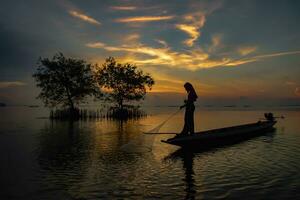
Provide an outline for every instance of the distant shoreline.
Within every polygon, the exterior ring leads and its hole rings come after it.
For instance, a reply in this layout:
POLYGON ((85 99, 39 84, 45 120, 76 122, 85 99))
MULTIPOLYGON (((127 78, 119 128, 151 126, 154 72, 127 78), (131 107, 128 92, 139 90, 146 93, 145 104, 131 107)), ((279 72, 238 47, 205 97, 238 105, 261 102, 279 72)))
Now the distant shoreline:
MULTIPOLYGON (((217 110, 222 109, 231 110, 229 109, 236 110, 247 110, 268 109, 300 109, 300 104, 282 105, 250 105, 246 104, 248 105, 196 105, 195 104, 196 108, 203 109, 207 109, 212 110, 216 109, 217 110)), ((4 107, 8 108, 13 107, 18 107, 37 108, 53 110, 56 110, 56 108, 51 109, 51 108, 44 107, 43 105, 9 105, 1 103, 0 102, 0 107, 4 107)), ((140 105, 140 108, 178 108, 181 106, 179 105, 140 105)), ((91 109, 102 107, 100 106, 104 106, 100 104, 90 104, 86 105, 80 105, 77 107, 82 108, 87 108, 93 110, 91 109)))

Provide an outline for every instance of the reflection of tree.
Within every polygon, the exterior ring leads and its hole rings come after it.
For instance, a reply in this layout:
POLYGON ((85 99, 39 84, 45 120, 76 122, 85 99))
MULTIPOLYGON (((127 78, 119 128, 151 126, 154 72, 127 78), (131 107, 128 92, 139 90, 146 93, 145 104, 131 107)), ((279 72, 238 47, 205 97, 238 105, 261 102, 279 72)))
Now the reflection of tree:
POLYGON ((139 156, 120 151, 120 147, 133 139, 139 132, 139 128, 137 122, 129 121, 122 122, 118 121, 102 120, 104 121, 77 121, 72 123, 60 121, 53 121, 53 123, 47 123, 38 136, 38 145, 37 158, 40 169, 38 177, 39 184, 43 190, 51 191, 46 194, 52 196, 52 192, 64 192, 75 197, 81 197, 86 198, 92 195, 91 190, 101 192, 106 191, 117 190, 121 188, 131 187, 144 171, 140 171, 144 168, 136 167, 145 165, 145 159, 139 156))
POLYGON ((57 187, 57 184, 64 187, 68 188, 76 182, 80 182, 84 174, 82 169, 85 169, 88 164, 89 155, 88 148, 92 144, 90 136, 91 135, 79 128, 79 122, 64 122, 58 121, 46 125, 41 131, 39 135, 39 146, 38 150, 37 155, 38 162, 41 170, 40 172, 41 184, 46 184, 43 186, 50 187, 57 187))

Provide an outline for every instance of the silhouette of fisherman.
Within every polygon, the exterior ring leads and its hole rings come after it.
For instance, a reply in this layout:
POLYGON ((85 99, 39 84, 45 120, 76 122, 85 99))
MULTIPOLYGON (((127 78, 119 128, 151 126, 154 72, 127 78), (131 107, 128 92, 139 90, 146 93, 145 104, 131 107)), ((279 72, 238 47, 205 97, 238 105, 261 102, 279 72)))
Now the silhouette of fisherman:
POLYGON ((187 82, 184 85, 184 87, 188 95, 187 99, 183 102, 186 103, 179 108, 181 109, 185 107, 186 108, 185 113, 184 122, 184 126, 182 132, 178 135, 183 135, 194 134, 194 114, 195 108, 194 103, 197 99, 198 97, 191 83, 187 82))

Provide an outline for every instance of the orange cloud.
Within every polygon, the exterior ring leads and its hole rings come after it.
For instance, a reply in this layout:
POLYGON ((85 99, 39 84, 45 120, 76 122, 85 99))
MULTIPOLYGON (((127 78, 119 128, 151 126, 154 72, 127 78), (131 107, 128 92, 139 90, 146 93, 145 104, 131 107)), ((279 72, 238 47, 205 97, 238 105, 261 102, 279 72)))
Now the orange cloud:
POLYGON ((86 44, 87 47, 94 48, 104 48, 106 45, 105 44, 100 42, 95 42, 97 43, 90 43, 86 44))
POLYGON ((160 40, 157 39, 156 41, 160 44, 165 47, 168 47, 168 45, 166 41, 160 40))
POLYGON ((18 81, 8 81, 6 82, 0 82, 0 88, 6 88, 13 87, 17 87, 26 85, 26 83, 18 81))
POLYGON ((139 38, 140 40, 140 35, 136 33, 131 34, 126 36, 125 35, 123 41, 126 43, 130 42, 128 43, 134 42, 132 43, 138 42, 139 38))
POLYGON ((141 44, 132 46, 125 45, 119 46, 109 46, 103 43, 98 42, 96 43, 90 43, 86 44, 87 47, 96 48, 100 48, 104 49, 108 51, 117 51, 135 53, 131 57, 127 62, 132 62, 137 64, 152 65, 162 65, 179 68, 183 68, 189 70, 195 70, 203 68, 208 68, 223 65, 231 61, 227 59, 214 60, 210 60, 208 54, 204 52, 200 49, 196 49, 185 53, 181 53, 173 51, 168 47, 159 48, 155 48, 147 46, 141 44), (142 56, 142 58, 139 57, 142 56))
POLYGON ((169 85, 158 84, 154 85, 151 91, 148 91, 154 93, 159 93, 163 92, 163 93, 167 92, 171 92, 182 93, 185 91, 181 88, 183 87, 170 86, 170 85, 169 85))
POLYGON ((134 6, 113 6, 110 8, 114 10, 129 11, 135 10, 138 8, 134 6))
POLYGON ((118 22, 123 23, 140 22, 147 22, 156 21, 169 20, 174 18, 174 16, 141 16, 137 17, 132 17, 116 19, 115 21, 118 22))
POLYGON ((240 59, 234 59, 227 57, 211 58, 210 54, 205 52, 200 48, 195 48, 191 50, 183 52, 179 52, 171 50, 169 46, 166 46, 166 43, 162 42, 163 46, 164 47, 156 48, 148 46, 138 43, 132 45, 110 46, 100 42, 95 43, 90 43, 86 44, 87 47, 94 48, 99 48, 103 49, 107 51, 116 52, 127 52, 131 54, 131 55, 122 61, 138 64, 157 66, 161 65, 162 66, 177 68, 180 68, 192 71, 205 68, 210 68, 224 66, 238 66, 249 63, 259 61, 265 58, 294 54, 299 53, 300 55, 300 51, 286 52, 277 53, 271 54, 260 55, 252 57, 240 59))
POLYGON ((194 26, 190 25, 182 24, 177 24, 176 27, 181 30, 187 33, 187 34, 191 37, 183 42, 183 43, 187 45, 188 46, 193 46, 194 43, 196 39, 200 36, 200 32, 198 32, 198 28, 194 26))
POLYGON ((253 59, 249 58, 251 59, 247 59, 235 60, 231 61, 225 64, 225 66, 236 66, 249 63, 258 61, 258 59, 255 59, 251 58, 253 59))
MULTIPOLYGON (((179 77, 173 77, 165 74, 161 74, 161 72, 159 71, 152 71, 153 76, 156 82, 151 92, 168 92, 185 93, 183 86, 186 81, 184 81, 177 78, 179 77)), ((204 84, 196 80, 193 80, 192 82, 196 90, 196 92, 203 94, 211 94, 216 93, 216 87, 212 85, 206 84, 204 84)))
POLYGON ((276 57, 281 56, 292 55, 296 54, 300 54, 300 51, 290 51, 286 52, 282 52, 269 54, 259 55, 244 59, 237 60, 233 60, 233 61, 227 63, 225 66, 236 66, 252 62, 256 62, 266 58, 276 57))
POLYGON ((296 83, 292 81, 288 81, 284 84, 289 85, 296 85, 296 83))
POLYGON ((212 39, 212 43, 211 45, 208 49, 208 52, 212 52, 216 50, 218 47, 222 45, 221 40, 221 35, 219 34, 215 35, 213 35, 211 41, 212 39))
POLYGON ((270 54, 266 54, 253 57, 255 58, 267 58, 272 57, 283 56, 287 55, 300 54, 300 51, 290 51, 286 52, 282 52, 270 54))
POLYGON ((295 95, 299 97, 300 97, 300 88, 298 86, 295 90, 295 95))
POLYGON ((203 27, 205 23, 206 19, 205 15, 202 13, 195 13, 191 14, 184 16, 184 23, 177 24, 176 27, 177 28, 180 30, 184 31, 186 33, 190 36, 190 38, 182 42, 186 45, 190 47, 193 46, 195 41, 200 37, 201 33, 199 29, 203 27))
POLYGON ((253 47, 247 46, 249 47, 242 47, 238 48, 238 53, 243 56, 247 55, 256 51, 257 49, 257 47, 255 46, 251 46, 253 47))
POLYGON ((100 25, 101 23, 95 19, 93 19, 93 18, 86 15, 82 13, 80 13, 76 11, 69 11, 69 14, 74 17, 86 22, 97 25, 100 25))

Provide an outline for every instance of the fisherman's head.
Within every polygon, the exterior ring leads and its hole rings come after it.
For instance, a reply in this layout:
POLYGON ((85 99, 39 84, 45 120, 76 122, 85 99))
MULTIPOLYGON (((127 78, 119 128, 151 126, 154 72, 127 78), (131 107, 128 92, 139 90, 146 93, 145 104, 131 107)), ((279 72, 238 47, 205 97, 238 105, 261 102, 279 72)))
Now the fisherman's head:
POLYGON ((184 84, 184 88, 185 88, 187 92, 189 92, 193 90, 194 90, 194 89, 191 83, 187 82, 184 84))
POLYGON ((189 98, 193 99, 193 101, 197 101, 196 100, 198 97, 196 93, 194 88, 191 83, 187 82, 184 84, 185 91, 186 90, 189 95, 189 98))

